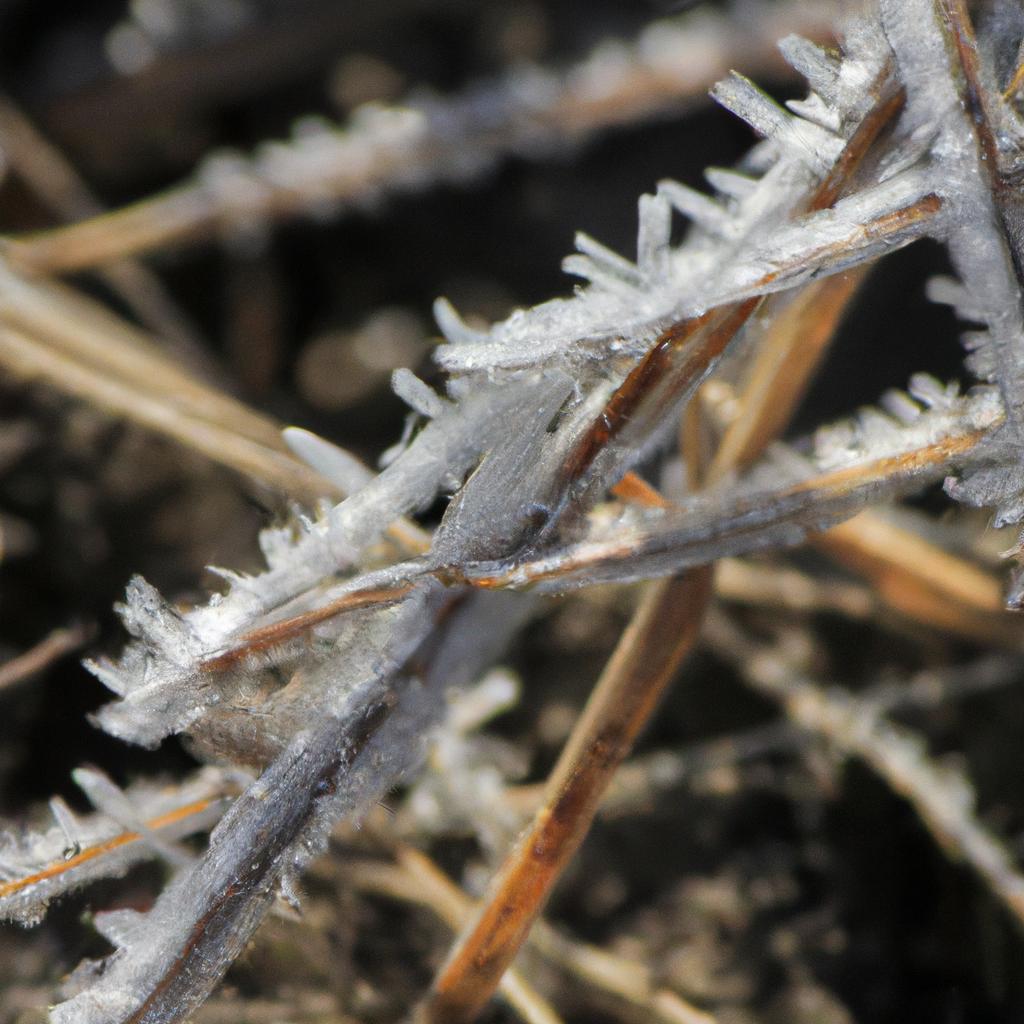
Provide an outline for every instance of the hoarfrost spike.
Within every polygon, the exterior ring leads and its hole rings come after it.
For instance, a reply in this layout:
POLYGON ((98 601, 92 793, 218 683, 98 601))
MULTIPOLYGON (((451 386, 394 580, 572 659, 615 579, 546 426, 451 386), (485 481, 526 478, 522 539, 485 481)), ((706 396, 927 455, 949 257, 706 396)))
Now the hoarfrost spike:
POLYGON ((784 58, 791 67, 804 77, 811 89, 831 105, 840 102, 837 86, 841 67, 841 60, 834 54, 810 40, 793 33, 779 41, 778 47, 784 58))
POLYGON ((76 817, 64 800, 58 797, 54 797, 48 802, 54 818, 64 835, 67 842, 66 856, 74 855, 80 848, 80 827, 76 817))
POLYGON ((618 278, 632 286, 639 286, 642 282, 642 277, 635 264, 583 232, 577 232, 574 241, 577 251, 591 260, 595 266, 609 275, 618 278))
POLYGON ((834 161, 844 146, 844 141, 829 131, 809 122, 794 118, 751 81, 733 71, 730 76, 716 84, 711 91, 712 97, 751 126, 757 133, 792 151, 811 167, 823 171, 834 161))
POLYGON ((399 368, 392 373, 391 384, 393 392, 413 410, 428 419, 434 419, 440 416, 450 404, 443 399, 430 387, 407 368, 399 368))
POLYGON ((674 209, 711 234, 721 238, 729 237, 733 223, 728 213, 721 205, 702 193, 678 182, 667 180, 658 183, 658 193, 666 198, 674 209))
POLYGON ((81 664, 108 689, 115 694, 122 697, 128 692, 129 686, 125 676, 111 660, 106 658, 86 659, 81 664))
POLYGON ((841 118, 839 112, 815 93, 811 93, 808 97, 802 100, 787 100, 784 106, 801 119, 832 133, 837 133, 841 127, 841 118))
POLYGON ((100 934, 118 949, 127 949, 134 945, 136 940, 141 937, 144 932, 145 915, 131 908, 122 908, 94 914, 93 925, 100 934))
POLYGON ((984 312, 972 298, 970 291, 957 279, 947 276, 934 276, 926 284, 926 294, 929 300, 935 303, 953 308, 962 319, 969 320, 984 321, 984 312))
POLYGON ((705 180, 720 194, 735 200, 742 201, 751 195, 756 189, 758 185, 758 179, 731 169, 715 167, 707 167, 704 172, 705 180))
POLYGON ((186 851, 162 838, 144 823, 135 807, 125 793, 103 773, 93 768, 80 767, 72 771, 73 779, 97 809, 111 818, 126 830, 136 832, 145 838, 146 842, 172 865, 179 867, 189 864, 193 858, 186 851))
POLYGON ((438 298, 433 305, 433 313, 438 326, 447 341, 454 345, 467 344, 477 344, 486 340, 487 334, 469 327, 462 319, 449 301, 444 298, 438 298))
POLYGON ((664 275, 667 269, 671 231, 671 206, 663 195, 643 195, 639 201, 639 227, 637 247, 637 264, 641 273, 650 278, 656 279, 664 275))
POLYGON ((373 479, 373 473, 354 456, 345 450, 314 433, 297 427, 287 427, 282 432, 283 439, 292 452, 337 487, 345 495, 354 494, 373 479))

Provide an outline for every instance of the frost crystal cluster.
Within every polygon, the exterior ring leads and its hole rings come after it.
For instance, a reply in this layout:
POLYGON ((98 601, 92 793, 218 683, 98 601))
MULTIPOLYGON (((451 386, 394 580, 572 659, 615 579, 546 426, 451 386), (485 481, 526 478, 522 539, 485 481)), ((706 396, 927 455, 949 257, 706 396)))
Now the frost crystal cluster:
POLYGON ((221 769, 206 769, 173 796, 141 788, 122 792, 93 772, 78 778, 98 813, 82 819, 55 803, 55 824, 38 834, 9 836, 0 847, 0 914, 32 922, 60 892, 146 856, 162 856, 175 868, 173 878, 152 910, 101 915, 96 925, 118 948, 101 964, 86 965, 75 975, 76 992, 51 1011, 56 1024, 177 1021, 205 999, 280 892, 286 894, 340 817, 357 815, 422 764, 427 737, 444 715, 444 692, 477 680, 530 615, 534 592, 664 576, 732 554, 794 544, 868 506, 943 479, 955 500, 993 509, 1000 525, 1024 519, 1024 339, 1018 271, 1023 261, 1019 194, 1024 132, 1003 47, 1020 39, 981 22, 975 41, 956 0, 882 0, 842 28, 840 52, 791 36, 780 43, 785 58, 808 80, 808 97, 782 108, 739 73, 717 84, 712 95, 763 137, 737 167, 707 171, 708 195, 668 180, 640 199, 636 259, 630 259, 581 234, 564 267, 582 282, 572 295, 519 311, 485 331, 468 326, 445 299, 436 303, 444 395, 404 370, 394 374, 394 390, 410 406, 412 427, 375 476, 322 438, 294 429, 285 436, 293 451, 349 496, 289 529, 263 533, 267 571, 252 577, 221 570, 227 588, 204 605, 180 612, 141 578, 131 580, 120 614, 132 640, 119 660, 89 666, 117 698, 97 714, 98 725, 119 739, 151 747, 179 732, 221 769), (665 475, 666 502, 651 506, 613 500, 612 489, 641 461, 669 450, 679 416, 709 377, 742 392, 752 363, 790 297, 927 235, 947 245, 959 279, 933 282, 933 296, 970 322, 968 367, 980 382, 965 393, 922 374, 853 420, 682 485, 680 472, 665 475), (182 833, 170 810, 203 803, 187 830, 214 826, 205 854, 193 859, 175 844, 182 833), (128 832, 135 837, 112 853, 55 876, 45 866, 128 832), (431 537, 408 520, 446 494, 452 497, 431 537), (672 245, 673 221, 689 222, 683 243, 672 245))

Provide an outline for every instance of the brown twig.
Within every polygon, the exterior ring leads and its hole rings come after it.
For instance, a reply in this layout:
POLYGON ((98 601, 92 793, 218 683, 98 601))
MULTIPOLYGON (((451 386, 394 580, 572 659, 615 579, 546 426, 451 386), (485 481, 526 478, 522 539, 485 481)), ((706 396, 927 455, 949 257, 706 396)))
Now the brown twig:
MULTIPOLYGON (((140 832, 127 830, 101 842, 85 847, 31 874, 0 883, 0 899, 4 899, 41 882, 55 878, 106 855, 121 851, 127 846, 150 841, 140 832)), ((177 835, 188 835, 190 818, 196 820, 191 830, 205 829, 210 826, 208 812, 217 805, 218 799, 213 797, 190 803, 145 821, 146 829, 156 833, 175 825, 177 835)))
MULTIPOLYGON (((420 1012, 424 1020, 438 1023, 472 1020, 485 1004, 531 929, 550 893, 588 831, 604 791, 695 641, 712 588, 712 571, 701 566, 684 575, 650 584, 587 704, 550 777, 545 802, 503 866, 475 924, 461 936, 420 1012)), ((564 468, 567 495, 585 476, 616 435, 675 406, 688 387, 720 353, 755 311, 761 299, 754 298, 669 327, 618 389, 567 458, 564 468)))
MULTIPOLYGON (((4 269, 7 286, 0 301, 0 362, 17 378, 39 380, 113 414, 168 437, 214 461, 297 500, 312 502, 341 495, 336 485, 295 457, 282 441, 280 424, 215 388, 200 382, 161 351, 150 337, 72 289, 53 283, 26 281, 4 269)), ((389 526, 388 536, 406 552, 422 552, 428 543, 423 531, 405 519, 389 526)))
POLYGON ((82 647, 93 636, 93 627, 80 624, 72 626, 56 629, 32 648, 0 665, 0 692, 12 687, 43 671, 57 660, 82 647))
MULTIPOLYGON (((62 153, 41 133, 27 116, 9 97, 0 96, 0 143, 12 167, 53 212, 66 221, 102 215, 103 206, 62 153)), ((136 315, 140 321, 156 332, 178 355, 199 369, 212 369, 211 360, 186 316, 172 299, 157 276, 138 261, 123 259, 101 267, 98 274, 136 315)))
POLYGON ((869 271, 864 268, 857 268, 808 286, 793 296, 777 297, 773 300, 771 324, 753 360, 746 385, 738 398, 744 413, 735 417, 720 442, 708 471, 709 480, 720 479, 728 469, 747 468, 762 449, 764 432, 777 437, 793 415, 798 397, 804 393, 850 301, 869 271))
MULTIPOLYGON (((472 902, 430 859, 403 845, 397 852, 398 863, 394 865, 373 861, 358 861, 344 866, 345 878, 359 890, 430 908, 450 929, 457 931, 472 909, 472 902)), ((513 967, 506 972, 499 986, 500 993, 522 1020, 531 1024, 555 1024, 561 1019, 544 997, 540 995, 517 968, 513 967)))
POLYGON ((710 592, 711 571, 704 569, 650 585, 597 685, 548 782, 544 804, 506 861, 476 923, 455 948, 452 957, 435 982, 432 996, 424 1011, 424 1020, 452 1023, 471 1020, 487 1000, 523 942, 554 885, 585 836, 605 788, 695 641, 710 592))
MULTIPOLYGON (((648 969, 641 964, 567 937, 540 919, 531 933, 528 946, 551 964, 633 1009, 645 1019, 665 1024, 714 1024, 714 1018, 689 1004, 673 992, 656 987, 648 969)), ((400 843, 395 849, 396 865, 388 865, 377 862, 358 862, 345 867, 345 874, 357 887, 428 907, 454 930, 462 926, 474 911, 474 901, 440 869, 434 861, 415 848, 400 843)), ((504 992, 506 979, 519 972, 514 966, 504 976, 501 986, 504 992)))
MULTIPOLYGON (((659 750, 633 758, 620 768, 601 805, 599 814, 611 817, 630 815, 650 806, 659 795, 723 767, 731 767, 776 753, 797 751, 809 742, 809 735, 789 720, 776 720, 743 731, 686 746, 679 750, 659 750)), ((905 682, 881 683, 858 695, 859 700, 885 715, 907 710, 934 710, 962 700, 996 691, 1021 682, 1021 667, 1016 658, 1006 655, 984 656, 975 663, 945 670, 924 670, 905 682)), ((507 803, 524 818, 535 810, 543 798, 543 785, 519 785, 506 789, 507 803)))
POLYGON ((870 581, 875 591, 886 604, 914 621, 984 643, 1019 649, 1024 641, 1024 624, 1018 616, 1005 610, 1002 584, 997 578, 968 560, 949 553, 915 533, 888 520, 878 513, 865 512, 813 538, 811 542, 839 562, 870 581))
POLYGON ((219 672, 235 667, 250 656, 261 653, 307 633, 315 626, 347 612, 373 606, 379 607, 396 602, 409 595, 414 587, 414 583, 402 583, 392 586, 352 591, 312 611, 279 620, 245 634, 238 638, 229 649, 206 659, 199 667, 206 672, 219 672))

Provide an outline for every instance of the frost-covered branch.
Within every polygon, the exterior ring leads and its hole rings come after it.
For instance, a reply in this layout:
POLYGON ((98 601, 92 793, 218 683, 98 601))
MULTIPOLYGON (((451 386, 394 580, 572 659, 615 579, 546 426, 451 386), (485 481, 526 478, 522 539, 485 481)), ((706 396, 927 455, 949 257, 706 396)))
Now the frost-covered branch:
POLYGON ((886 705, 869 697, 859 698, 836 686, 827 687, 795 674, 783 652, 756 648, 740 639, 738 632, 730 628, 723 650, 732 652, 740 669, 754 688, 780 702, 791 720, 802 729, 823 737, 842 755, 858 757, 871 767, 895 792, 908 800, 941 848, 954 859, 962 861, 976 873, 1020 925, 1024 928, 1024 876, 1005 845, 979 819, 975 810, 976 795, 970 780, 960 771, 932 760, 921 738, 885 718, 886 705))
POLYGON ((74 814, 59 797, 51 800, 52 824, 45 829, 16 831, 0 834, 0 918, 31 925, 41 919, 53 899, 100 878, 119 877, 137 860, 176 854, 168 844, 182 837, 206 830, 222 815, 228 798, 239 782, 228 773, 207 766, 192 779, 178 786, 138 783, 122 793, 94 769, 79 769, 75 778, 98 810, 87 816, 74 814))
MULTIPOLYGON (((776 39, 795 31, 814 37, 828 33, 835 12, 833 4, 808 5, 789 1, 766 5, 762 16, 701 11, 650 24, 633 43, 606 42, 580 63, 561 72, 534 65, 516 68, 503 78, 447 98, 420 91, 398 107, 370 104, 358 109, 342 129, 313 116, 297 123, 291 140, 264 144, 253 156, 225 152, 206 158, 190 182, 121 210, 17 240, 10 247, 11 260, 22 269, 52 273, 79 270, 218 231, 227 235, 258 233, 272 221, 302 213, 324 219, 348 209, 367 206, 392 193, 422 190, 438 183, 474 180, 510 154, 534 158, 561 152, 603 129, 679 112, 681 105, 703 100, 708 86, 735 66, 757 74, 784 68, 775 52, 776 39)), ((814 69, 822 79, 833 70, 805 49, 794 48, 797 70, 814 69)))

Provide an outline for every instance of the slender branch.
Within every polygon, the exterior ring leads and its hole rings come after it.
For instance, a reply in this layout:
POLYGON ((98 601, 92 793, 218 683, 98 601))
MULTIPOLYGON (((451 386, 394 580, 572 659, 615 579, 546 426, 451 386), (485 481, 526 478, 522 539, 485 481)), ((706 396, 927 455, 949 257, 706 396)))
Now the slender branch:
MULTIPOLYGON (((472 909, 472 902, 429 858, 407 847, 399 847, 397 865, 387 865, 376 861, 354 862, 344 866, 344 878, 357 889, 429 908, 452 930, 458 930, 472 909)), ((518 968, 512 966, 502 978, 499 988, 501 995, 523 1020, 531 1024, 554 1024, 561 1019, 544 998, 529 983, 518 968)))
POLYGON ((205 768, 177 785, 140 782, 123 791, 99 773, 87 769, 76 773, 76 780, 97 809, 89 815, 74 814, 59 798, 49 802, 53 821, 47 826, 19 830, 17 834, 4 836, 0 874, 0 920, 34 921, 55 898, 98 879, 120 876, 134 862, 163 855, 180 862, 180 852, 173 841, 212 828, 237 790, 239 774, 205 768))
POLYGON ((508 858, 471 931, 464 935, 434 985, 433 994, 424 1010, 423 1019, 434 1022, 471 1021, 488 999, 528 934, 547 897, 586 834, 604 790, 695 640, 710 592, 711 572, 704 569, 650 586, 592 694, 583 715, 550 777, 543 806, 508 858))
POLYGON ((57 660, 82 647, 92 636, 94 631, 91 626, 82 624, 56 629, 29 650, 0 665, 0 692, 5 690, 43 671, 57 660))
MULTIPOLYGON (((0 901, 8 899, 39 883, 52 881, 93 861, 115 852, 124 853, 127 846, 148 843, 147 837, 137 831, 124 831, 98 844, 87 846, 59 861, 46 866, 30 874, 0 883, 0 901)), ((193 802, 145 821, 146 828, 157 833, 174 827, 174 837, 187 836, 190 832, 208 829, 211 823, 209 812, 216 809, 218 801, 215 797, 193 802)))
MULTIPOLYGON (((8 97, 0 96, 0 143, 11 165, 51 210, 67 221, 102 215, 103 207, 70 162, 37 128, 21 109, 8 97)), ((100 268, 100 276, 140 319, 179 354, 199 369, 212 369, 212 363, 195 330, 154 273, 136 260, 123 259, 100 268)))
POLYGON ((410 102, 402 108, 363 108, 346 128, 298 131, 293 141, 268 145, 253 157, 208 162, 192 181, 108 214, 12 241, 9 250, 11 261, 24 270, 51 274, 78 270, 210 235, 220 229, 284 218, 312 210, 352 208, 371 194, 422 187, 431 180, 464 180, 478 175, 509 154, 537 156, 612 127, 678 112, 682 104, 704 102, 709 85, 735 66, 788 73, 775 53, 775 40, 793 30, 813 37, 827 35, 830 10, 795 3, 778 5, 766 19, 741 17, 687 17, 651 26, 634 45, 599 49, 580 64, 557 75, 541 69, 517 70, 504 79, 452 99, 410 102))
MULTIPOLYGON (((528 933, 554 885, 586 834, 607 785, 698 635, 712 589, 713 569, 700 565, 683 575, 649 585, 639 606, 591 696, 550 777, 541 808, 503 866, 473 927, 462 935, 422 1011, 422 1018, 432 1023, 470 1021, 477 1015, 528 933)), ((567 461, 567 477, 577 482, 598 458, 601 447, 632 425, 641 407, 649 418, 667 412, 680 392, 679 380, 690 382, 700 361, 711 362, 752 316, 760 302, 750 299, 666 330, 618 390, 567 461)), ((851 139, 842 173, 851 176, 883 126, 898 109, 882 91, 877 105, 885 108, 885 117, 875 118, 869 132, 851 139)), ((847 179, 836 173, 827 177, 810 199, 811 208, 832 203, 847 179)), ((771 439, 768 406, 763 403, 751 412, 762 447, 771 439)), ((920 202, 922 216, 936 212, 940 206, 933 196, 920 202)), ((789 346, 796 345, 796 331, 789 331, 789 346)), ((892 70, 880 76, 882 89, 892 70)))
MULTIPOLYGON (((282 438, 281 424, 212 386, 202 383, 165 354, 150 337, 72 289, 51 283, 25 281, 0 264, 0 278, 4 286, 0 300, 0 362, 17 378, 45 381, 53 387, 171 439, 227 467, 295 499, 312 503, 341 493, 338 484, 293 455, 282 438)), ((425 533, 408 520, 400 518, 387 529, 390 537, 405 552, 421 552, 429 545, 425 533)))
POLYGON ((892 608, 918 622, 984 643, 1020 650, 1024 642, 1024 624, 1019 617, 1005 610, 1002 582, 970 561, 947 552, 914 532, 871 512, 866 512, 811 538, 811 542, 838 561, 870 581, 880 598, 892 608))
POLYGON ((804 288, 786 301, 774 300, 770 326, 754 357, 740 400, 744 413, 734 419, 720 442, 708 471, 709 480, 719 479, 730 469, 749 467, 763 448, 763 431, 777 437, 793 414, 798 398, 803 394, 820 363, 842 317, 868 272, 868 268, 855 268, 804 288))
MULTIPOLYGON (((538 920, 529 938, 529 946, 546 960, 582 982, 623 1002, 659 1024, 714 1024, 714 1018, 686 1002, 670 990, 657 988, 648 969, 641 964, 567 937, 542 920, 538 920)), ((345 875, 359 888, 428 907, 456 931, 474 912, 474 901, 427 856, 415 848, 400 843, 395 850, 396 862, 394 866, 371 862, 357 862, 345 867, 345 875)), ((504 993, 506 980, 519 971, 512 966, 502 980, 501 989, 504 993)))

